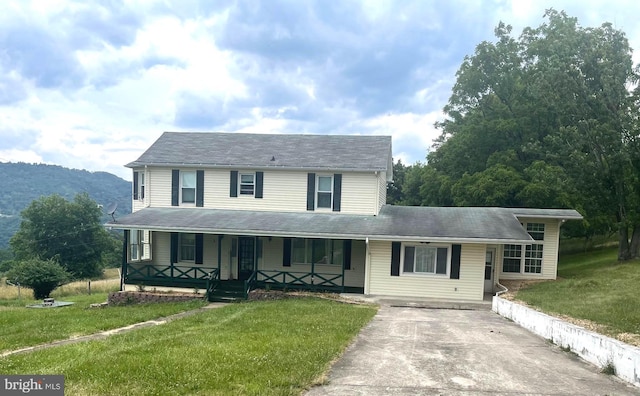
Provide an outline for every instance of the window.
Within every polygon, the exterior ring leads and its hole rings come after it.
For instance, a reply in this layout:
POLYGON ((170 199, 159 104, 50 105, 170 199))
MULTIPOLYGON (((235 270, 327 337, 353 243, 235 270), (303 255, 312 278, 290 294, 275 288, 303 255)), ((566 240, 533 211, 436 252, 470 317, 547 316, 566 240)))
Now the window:
POLYGON ((297 238, 292 240, 292 262, 296 264, 318 264, 343 265, 343 256, 344 242, 341 240, 317 239, 307 239, 297 238))
POLYGON ((130 230, 129 239, 129 247, 130 261, 138 261, 142 258, 140 256, 141 250, 141 243, 143 238, 141 230, 130 230))
POLYGON ((542 265, 542 261, 543 245, 539 244, 534 244, 532 245, 527 245, 525 251, 525 260, 524 273, 541 273, 542 265))
POLYGON ((527 223, 527 225, 526 229, 529 234, 534 240, 539 241, 543 241, 544 239, 545 224, 543 223, 527 223))
POLYGON ((449 261, 449 248, 442 246, 416 246, 405 246, 404 250, 403 273, 412 273, 429 274, 446 275, 449 261))
POLYGON ((151 260, 151 250, 150 246, 151 234, 148 230, 137 230, 133 229, 129 231, 129 261, 151 260))
POLYGON ((181 233, 179 236, 179 261, 195 261, 195 234, 187 234, 181 233))
POLYGON ((545 223, 527 223, 523 225, 533 240, 540 242, 524 246, 524 257, 522 251, 523 245, 504 245, 503 256, 503 267, 502 272, 507 273, 517 273, 538 274, 542 274, 543 254, 543 246, 545 227, 545 223))
POLYGON ((254 195, 255 183, 255 173, 246 173, 240 174, 239 185, 240 195, 254 195))
POLYGON ((503 272, 520 273, 521 255, 522 245, 510 245, 504 245, 503 264, 503 272))
POLYGON ((325 208, 332 209, 333 185, 333 176, 318 176, 317 179, 317 184, 316 189, 317 193, 316 202, 316 208, 325 208))
POLYGON ((195 204, 196 194, 196 171, 181 171, 180 174, 180 179, 181 187, 180 185, 181 201, 183 203, 189 203, 195 204))
POLYGON ((138 184, 139 185, 139 189, 138 196, 139 200, 144 200, 145 194, 145 174, 144 172, 140 172, 138 175, 139 179, 138 184))

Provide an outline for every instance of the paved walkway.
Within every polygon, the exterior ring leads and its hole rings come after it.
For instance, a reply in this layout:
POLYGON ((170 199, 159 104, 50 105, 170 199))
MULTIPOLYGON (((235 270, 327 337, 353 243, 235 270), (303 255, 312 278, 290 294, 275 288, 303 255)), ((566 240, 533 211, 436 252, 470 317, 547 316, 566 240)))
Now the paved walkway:
POLYGON ((373 321, 361 331, 356 340, 332 368, 326 385, 311 389, 306 396, 331 395, 523 395, 640 395, 639 389, 613 376, 601 374, 596 367, 534 335, 517 325, 488 310, 466 310, 432 309, 383 305, 373 321))
POLYGON ((225 303, 210 303, 204 307, 175 314, 160 318, 137 323, 130 325, 100 332, 47 343, 4 352, 0 353, 0 358, 16 354, 24 353, 58 346, 71 344, 93 340, 103 339, 112 335, 123 333, 142 328, 165 324, 171 321, 193 315, 207 309, 217 308, 226 305, 225 303))

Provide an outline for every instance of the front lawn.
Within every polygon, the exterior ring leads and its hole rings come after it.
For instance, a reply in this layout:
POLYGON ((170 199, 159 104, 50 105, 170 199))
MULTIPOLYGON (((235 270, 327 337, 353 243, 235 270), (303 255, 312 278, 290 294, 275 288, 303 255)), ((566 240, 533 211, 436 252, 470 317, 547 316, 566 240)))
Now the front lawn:
POLYGON ((640 259, 618 264, 616 248, 611 248, 584 253, 567 255, 560 258, 558 270, 558 280, 535 284, 517 292, 516 298, 553 315, 564 315, 577 319, 585 319, 597 324, 594 330, 636 344, 640 341, 640 296, 639 290, 640 281, 640 259))
POLYGON ((63 297, 59 300, 76 302, 74 305, 62 307, 41 309, 28 308, 24 306, 38 302, 31 299, 0 300, 0 352, 12 350, 76 336, 89 334, 105 330, 112 329, 200 307, 205 305, 205 301, 197 301, 178 303, 151 304, 120 306, 99 308, 89 308, 90 304, 104 302, 108 298, 105 292, 95 294, 63 297))
POLYGON ((65 374, 66 393, 76 395, 118 395, 129 394, 152 395, 296 395, 322 379, 332 361, 338 357, 358 332, 376 313, 376 307, 352 305, 313 298, 274 301, 238 303, 215 309, 205 310, 201 313, 162 325, 113 336, 106 339, 53 348, 0 359, 0 371, 4 374, 65 374))

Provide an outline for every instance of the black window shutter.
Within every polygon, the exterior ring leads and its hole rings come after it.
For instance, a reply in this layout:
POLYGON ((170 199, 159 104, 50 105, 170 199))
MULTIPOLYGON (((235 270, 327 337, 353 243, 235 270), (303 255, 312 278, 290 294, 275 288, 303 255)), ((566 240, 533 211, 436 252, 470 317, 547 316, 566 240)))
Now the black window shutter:
POLYGON ((231 171, 230 174, 230 197, 237 197, 238 195, 238 171, 231 171))
POLYGON ((307 210, 312 212, 315 208, 315 173, 308 173, 307 199, 307 210))
POLYGON ((176 169, 172 170, 172 188, 171 192, 172 206, 178 206, 179 204, 179 199, 180 171, 176 169))
POLYGON ((138 172, 133 171, 133 200, 137 200, 138 198, 138 188, 139 190, 138 181, 138 172))
POLYGON ((399 276, 400 270, 400 259, 401 243, 399 242, 392 242, 392 246, 391 269, 391 276, 399 276))
POLYGON ((259 171, 260 172, 256 172, 255 177, 256 178, 255 183, 255 198, 263 198, 263 172, 259 171))
POLYGON ((201 233, 196 233, 195 236, 195 264, 203 264, 203 234, 201 233))
POLYGON ((352 240, 344 240, 343 243, 343 261, 344 269, 346 270, 350 270, 351 268, 351 256, 352 244, 352 240))
POLYGON ((171 232, 170 252, 171 260, 171 264, 179 262, 178 261, 178 240, 179 234, 175 232, 171 232))
POLYGON ((452 247, 451 270, 450 275, 450 279, 460 279, 460 275, 461 253, 461 245, 455 243, 452 247))
POLYGON ((290 267, 291 265, 291 258, 292 242, 291 238, 284 238, 283 243, 283 266, 286 267, 290 267))
POLYGON ((203 207, 204 199, 204 170, 197 170, 196 175, 196 206, 199 207, 203 207))
POLYGON ((334 174, 333 179, 333 211, 336 212, 340 212, 341 208, 341 192, 342 178, 342 174, 334 174))

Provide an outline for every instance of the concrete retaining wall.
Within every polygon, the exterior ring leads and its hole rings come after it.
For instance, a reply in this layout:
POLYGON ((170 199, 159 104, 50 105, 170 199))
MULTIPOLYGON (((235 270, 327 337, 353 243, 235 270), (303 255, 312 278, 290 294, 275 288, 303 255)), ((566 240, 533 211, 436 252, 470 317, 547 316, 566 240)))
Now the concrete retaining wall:
POLYGON ((615 368, 617 376, 635 385, 640 387, 640 349, 611 338, 587 330, 583 328, 494 295, 492 303, 492 310, 497 313, 515 322, 532 332, 543 337, 564 348, 568 348, 585 360, 601 368, 611 363, 615 368))
POLYGON ((125 291, 123 292, 113 292, 108 295, 108 304, 112 305, 146 303, 159 302, 175 302, 188 301, 196 299, 203 299, 203 295, 193 294, 182 294, 142 292, 125 291))

